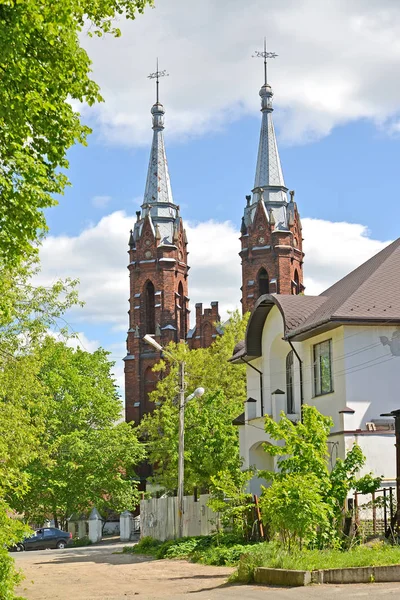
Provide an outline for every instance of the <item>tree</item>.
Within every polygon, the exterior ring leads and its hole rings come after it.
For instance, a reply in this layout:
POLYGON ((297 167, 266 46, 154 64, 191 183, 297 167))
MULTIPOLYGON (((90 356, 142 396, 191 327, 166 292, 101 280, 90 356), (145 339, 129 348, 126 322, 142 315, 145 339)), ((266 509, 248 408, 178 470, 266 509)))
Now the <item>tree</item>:
POLYGON ((77 142, 85 144, 90 129, 81 123, 79 114, 73 107, 70 100, 91 105, 102 100, 98 85, 90 78, 91 62, 86 52, 81 46, 80 39, 85 30, 88 36, 109 34, 119 37, 120 31, 114 24, 115 17, 122 15, 133 20, 137 12, 142 13, 146 5, 151 4, 153 0, 0 0, 0 119, 2 135, 0 145, 0 263, 19 263, 33 252, 33 245, 47 229, 43 209, 57 204, 53 194, 61 194, 68 182, 63 170, 67 168, 66 151, 77 142))
MULTIPOLYGON (((30 487, 22 498, 11 496, 13 506, 23 512, 28 520, 39 522, 52 516, 57 524, 65 528, 68 519, 73 513, 86 511, 95 504, 99 509, 111 508, 118 511, 134 508, 138 500, 137 487, 132 467, 144 459, 144 450, 132 428, 120 420, 122 408, 111 373, 112 363, 108 362, 107 353, 102 348, 92 353, 67 347, 65 343, 48 337, 30 355, 20 360, 35 364, 37 377, 40 382, 35 391, 36 403, 39 403, 42 424, 40 436, 40 450, 24 469, 30 487)), ((27 411, 33 413, 27 405, 27 411)))
POLYGON ((18 579, 13 566, 13 562, 6 549, 29 534, 30 529, 24 525, 9 503, 11 499, 22 506, 24 496, 29 488, 29 478, 25 468, 38 456, 41 438, 44 429, 42 399, 39 393, 42 385, 37 376, 37 360, 32 357, 33 349, 39 345, 47 329, 54 325, 65 310, 78 302, 75 287, 77 282, 58 282, 50 288, 36 287, 29 280, 37 265, 33 263, 6 268, 0 265, 0 597, 9 600, 14 598, 13 590, 18 579))
POLYGON ((322 546, 337 542, 340 536, 346 498, 351 489, 374 491, 379 487, 381 479, 372 477, 371 473, 359 478, 358 473, 365 462, 365 458, 359 446, 355 443, 344 459, 338 459, 330 472, 328 465, 328 438, 333 422, 331 418, 322 415, 315 407, 304 405, 302 411, 302 422, 295 424, 282 412, 278 423, 267 415, 265 419, 265 431, 279 444, 265 444, 264 449, 269 455, 278 457, 278 472, 263 471, 259 474, 272 484, 270 488, 264 488, 261 500, 264 515, 272 529, 281 533, 288 544, 317 543, 322 546), (276 513, 286 514, 285 520, 276 513))
POLYGON ((149 398, 157 404, 154 412, 145 416, 139 427, 140 434, 146 442, 149 460, 154 466, 154 481, 170 491, 177 488, 178 442, 178 409, 177 398, 178 362, 184 359, 188 394, 201 385, 206 391, 203 397, 189 401, 185 409, 185 485, 187 490, 192 490, 194 486, 208 489, 212 476, 221 471, 236 471, 240 466, 237 428, 231 422, 243 409, 243 403, 246 398, 245 375, 245 367, 230 364, 228 360, 232 355, 235 344, 243 338, 248 317, 242 318, 237 311, 230 315, 229 323, 224 327, 224 333, 207 349, 189 350, 185 344, 170 344, 163 360, 154 369, 165 376, 159 381, 155 390, 149 398))

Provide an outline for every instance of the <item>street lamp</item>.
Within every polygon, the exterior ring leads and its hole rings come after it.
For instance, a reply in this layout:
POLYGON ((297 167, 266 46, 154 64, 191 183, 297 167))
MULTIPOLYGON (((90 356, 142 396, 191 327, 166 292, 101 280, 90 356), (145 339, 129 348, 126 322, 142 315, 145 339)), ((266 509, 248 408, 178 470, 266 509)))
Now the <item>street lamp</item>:
MULTIPOLYGON (((183 537, 183 523, 184 501, 184 429, 185 403, 191 399, 201 397, 205 391, 202 387, 196 388, 194 392, 185 399, 185 361, 179 361, 179 438, 178 461, 178 538, 183 537)), ((160 352, 168 355, 173 358, 171 354, 165 351, 163 347, 155 341, 151 335, 147 334, 142 339, 147 343, 160 352)))

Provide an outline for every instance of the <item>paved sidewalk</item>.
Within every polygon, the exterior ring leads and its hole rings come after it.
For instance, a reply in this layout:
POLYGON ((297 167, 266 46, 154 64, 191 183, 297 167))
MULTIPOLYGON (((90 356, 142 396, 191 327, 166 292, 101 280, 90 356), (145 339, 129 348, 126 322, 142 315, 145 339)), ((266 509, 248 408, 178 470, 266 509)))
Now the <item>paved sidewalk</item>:
POLYGON ((138 600, 156 600, 163 598, 182 600, 264 600, 268 598, 274 600, 355 600, 367 598, 381 600, 400 599, 400 584, 376 584, 337 586, 313 586, 305 588, 276 588, 251 585, 247 586, 229 585, 226 581, 233 569, 225 567, 210 567, 182 561, 154 560, 148 557, 137 555, 121 554, 123 543, 114 543, 62 550, 30 551, 14 555, 17 566, 25 572, 26 578, 18 592, 29 600, 125 600, 134 598, 138 600))

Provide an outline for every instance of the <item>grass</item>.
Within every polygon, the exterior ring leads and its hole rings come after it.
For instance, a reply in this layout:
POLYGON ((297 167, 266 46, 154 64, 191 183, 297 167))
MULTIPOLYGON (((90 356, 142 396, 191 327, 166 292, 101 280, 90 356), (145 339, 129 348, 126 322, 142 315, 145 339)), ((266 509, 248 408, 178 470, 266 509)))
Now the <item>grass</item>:
POLYGON ((216 534, 208 536, 190 537, 161 542, 149 537, 142 538, 137 545, 124 547, 123 553, 145 554, 153 556, 157 559, 187 559, 201 564, 223 566, 238 566, 236 571, 229 580, 244 583, 253 582, 255 569, 261 566, 265 567, 298 570, 310 570, 370 566, 383 566, 395 564, 400 564, 400 546, 392 546, 381 541, 371 546, 356 546, 349 550, 293 550, 289 552, 276 542, 268 542, 244 545, 235 536, 228 534, 216 534))
POLYGON ((237 571, 231 578, 232 581, 238 581, 247 583, 253 581, 255 569, 262 566, 266 567, 299 570, 311 570, 355 567, 372 566, 383 566, 395 564, 400 564, 400 547, 379 542, 372 546, 357 546, 349 550, 305 550, 288 552, 276 543, 261 543, 247 550, 240 558, 237 571))
POLYGON ((217 534, 208 536, 189 537, 161 542, 149 537, 142 538, 137 545, 124 547, 123 552, 125 553, 144 554, 153 556, 158 559, 168 558, 169 559, 186 559, 195 562, 209 565, 230 566, 236 566, 243 552, 250 549, 252 545, 244 545, 238 542, 237 538, 229 534, 217 534))

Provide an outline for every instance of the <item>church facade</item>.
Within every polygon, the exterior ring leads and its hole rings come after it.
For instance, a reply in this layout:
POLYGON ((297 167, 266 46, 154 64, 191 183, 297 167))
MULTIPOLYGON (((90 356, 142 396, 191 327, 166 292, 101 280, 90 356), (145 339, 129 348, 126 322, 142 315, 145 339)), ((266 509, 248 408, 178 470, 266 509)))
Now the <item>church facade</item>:
MULTIPOLYGON (((221 332, 216 324, 220 321, 217 302, 212 302, 210 308, 204 309, 201 303, 195 305, 195 324, 190 330, 188 242, 179 206, 174 203, 169 174, 163 133, 165 110, 157 98, 152 108, 153 138, 143 201, 129 239, 129 268, 130 280, 129 321, 125 362, 126 421, 139 423, 144 415, 152 411, 153 405, 149 400, 149 394, 155 388, 159 374, 153 373, 152 368, 160 360, 160 354, 142 340, 149 333, 163 348, 171 341, 186 341, 190 348, 208 347, 221 332)), ((242 275, 242 313, 252 310, 258 298, 265 293, 296 294, 303 292, 303 260, 301 223, 293 192, 288 193, 283 176, 272 117, 272 90, 266 79, 260 91, 262 119, 255 178, 252 194, 247 196, 240 231, 242 275)))

